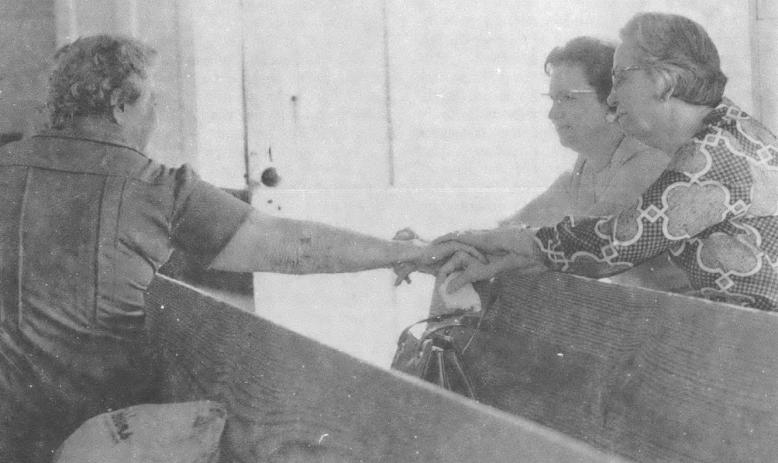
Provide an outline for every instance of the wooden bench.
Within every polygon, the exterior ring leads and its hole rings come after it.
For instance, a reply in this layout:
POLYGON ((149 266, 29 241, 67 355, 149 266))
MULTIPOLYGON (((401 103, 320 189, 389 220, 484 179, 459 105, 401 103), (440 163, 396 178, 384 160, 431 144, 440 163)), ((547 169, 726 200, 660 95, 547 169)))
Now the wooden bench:
POLYGON ((160 400, 183 401, 209 398, 225 404, 230 414, 224 436, 222 461, 248 463, 271 461, 292 461, 296 451, 312 461, 365 462, 482 462, 499 463, 536 462, 617 463, 625 460, 541 425, 466 399, 400 373, 379 369, 212 298, 203 293, 163 276, 155 279, 147 294, 148 330, 162 354, 161 367, 164 373, 160 400))
MULTIPOLYGON (((497 408, 550 427, 594 446, 642 462, 778 462, 778 314, 741 308, 690 297, 599 282, 560 273, 528 277, 509 274, 496 280, 491 292, 497 299, 464 355, 464 363, 471 374, 480 400, 497 408)), ((456 334, 461 343, 469 339, 472 332, 456 334)))

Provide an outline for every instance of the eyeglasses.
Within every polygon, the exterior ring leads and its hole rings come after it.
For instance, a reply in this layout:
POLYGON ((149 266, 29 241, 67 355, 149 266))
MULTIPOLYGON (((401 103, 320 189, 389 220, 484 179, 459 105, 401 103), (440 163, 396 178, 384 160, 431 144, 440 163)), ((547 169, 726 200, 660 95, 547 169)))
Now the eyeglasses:
POLYGON ((611 72, 612 78, 612 85, 614 89, 623 82, 623 73, 630 71, 648 69, 647 67, 641 66, 627 66, 625 67, 616 67, 612 68, 611 72))
POLYGON ((542 95, 548 97, 555 103, 562 105, 571 105, 580 99, 574 95, 581 94, 587 94, 596 93, 597 90, 589 89, 587 90, 571 90, 554 95, 550 93, 542 93, 542 95))

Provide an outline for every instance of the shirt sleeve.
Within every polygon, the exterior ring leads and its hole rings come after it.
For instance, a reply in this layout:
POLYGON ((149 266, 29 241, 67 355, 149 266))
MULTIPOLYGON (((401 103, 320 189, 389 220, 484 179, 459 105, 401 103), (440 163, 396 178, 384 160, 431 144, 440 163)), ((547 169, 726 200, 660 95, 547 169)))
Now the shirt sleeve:
POLYGON ((205 264, 210 263, 226 245, 253 210, 251 206, 226 192, 202 180, 188 165, 183 165, 176 174, 178 195, 173 216, 172 237, 174 245, 184 251, 195 256, 205 264))
POLYGON ((593 218, 566 217, 558 226, 541 228, 536 235, 536 243, 545 257, 547 266, 555 270, 595 277, 602 277, 622 272, 654 256, 699 234, 709 234, 716 231, 716 226, 729 219, 746 213, 750 200, 750 172, 745 160, 735 159, 722 146, 700 148, 698 140, 684 148, 690 152, 683 170, 666 170, 640 198, 637 204, 612 216, 593 218))
POLYGON ((575 198, 571 197, 570 186, 573 174, 570 170, 562 174, 543 192, 533 199, 515 214, 501 221, 498 225, 505 226, 523 224, 531 226, 542 226, 556 223, 566 216, 574 212, 575 198))

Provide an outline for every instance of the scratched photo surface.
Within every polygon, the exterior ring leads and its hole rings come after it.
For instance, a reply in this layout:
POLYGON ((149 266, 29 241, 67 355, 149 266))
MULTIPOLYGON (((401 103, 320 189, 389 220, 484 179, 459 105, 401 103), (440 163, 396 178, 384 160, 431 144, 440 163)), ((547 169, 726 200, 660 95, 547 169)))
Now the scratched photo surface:
MULTIPOLYGON (((778 17, 776 2, 768 0, 426 0, 42 0, 38 1, 0 0, 0 64, 0 140, 3 144, 32 134, 46 123, 44 104, 49 59, 57 47, 81 36, 104 32, 130 34, 151 44, 160 52, 155 77, 159 90, 159 124, 146 154, 170 167, 189 163, 205 180, 235 193, 265 213, 315 220, 390 239, 407 226, 427 241, 454 230, 492 228, 538 195, 573 164, 577 154, 561 146, 548 114, 551 107, 544 64, 549 51, 578 36, 586 35, 617 42, 620 28, 638 11, 657 11, 681 14, 703 24, 717 46, 728 82, 725 95, 776 132, 775 91, 762 93, 765 65, 775 66, 775 45, 762 44, 757 12, 767 19, 778 17)), ((402 330, 429 315, 434 276, 411 274, 412 283, 394 287, 394 274, 388 269, 353 274, 296 276, 265 273, 229 276, 193 270, 183 256, 169 272, 235 306, 383 370, 388 370, 402 330)))

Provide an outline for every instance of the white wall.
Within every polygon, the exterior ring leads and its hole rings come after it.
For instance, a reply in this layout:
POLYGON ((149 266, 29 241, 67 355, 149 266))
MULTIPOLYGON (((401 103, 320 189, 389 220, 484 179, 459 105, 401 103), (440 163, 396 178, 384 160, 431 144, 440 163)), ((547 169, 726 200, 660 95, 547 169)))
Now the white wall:
POLYGON ((752 51, 753 91, 755 103, 754 113, 774 133, 778 133, 778 0, 752 0, 752 10, 751 39, 752 51))

